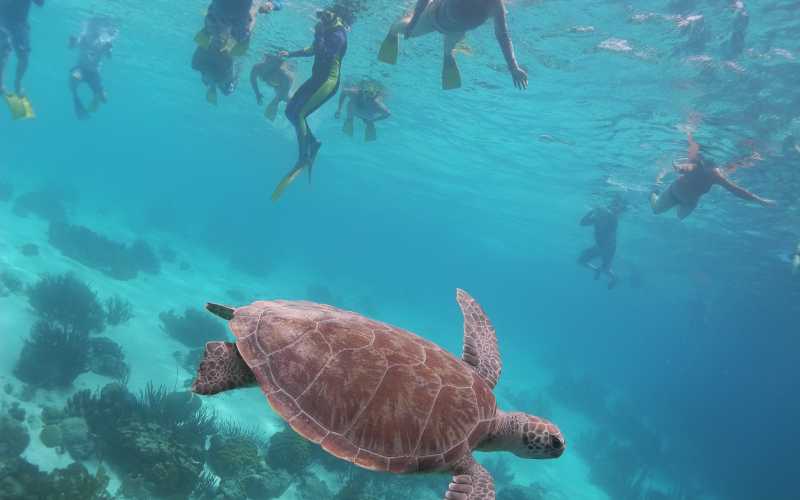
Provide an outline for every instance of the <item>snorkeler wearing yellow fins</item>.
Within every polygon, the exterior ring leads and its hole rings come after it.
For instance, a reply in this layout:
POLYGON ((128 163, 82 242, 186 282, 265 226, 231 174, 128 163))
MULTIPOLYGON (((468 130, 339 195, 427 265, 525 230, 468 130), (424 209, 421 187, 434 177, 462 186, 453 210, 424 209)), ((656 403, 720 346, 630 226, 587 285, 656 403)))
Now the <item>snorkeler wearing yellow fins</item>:
POLYGON ((322 143, 315 138, 307 122, 308 117, 335 95, 339 87, 341 75, 341 65, 347 49, 347 30, 352 20, 351 14, 341 6, 335 5, 326 9, 318 11, 316 15, 319 20, 315 28, 315 34, 312 46, 292 52, 281 51, 280 57, 315 57, 311 77, 300 87, 290 100, 286 109, 286 115, 295 128, 298 145, 298 158, 294 167, 277 186, 272 196, 273 201, 277 200, 303 169, 308 169, 310 179, 314 161, 322 143))
POLYGON ((365 124, 365 141, 369 142, 377 139, 377 132, 374 123, 389 118, 392 114, 383 102, 384 90, 380 83, 370 80, 364 80, 354 87, 344 89, 340 94, 339 104, 335 116, 338 120, 341 116, 341 111, 345 101, 349 99, 346 117, 343 128, 344 133, 352 137, 354 133, 354 118, 360 118, 365 124))
POLYGON ((291 97, 290 93, 295 77, 294 71, 282 57, 271 54, 265 54, 261 62, 253 66, 250 76, 250 82, 259 106, 263 105, 263 95, 260 90, 259 85, 259 79, 274 89, 275 93, 274 97, 265 110, 265 115, 270 121, 274 121, 277 116, 278 108, 279 103, 283 101, 288 103, 291 97))
POLYGON ((378 60, 391 64, 396 64, 399 50, 399 38, 402 33, 405 38, 421 37, 436 31, 444 36, 444 57, 442 73, 442 88, 447 90, 461 87, 461 77, 455 58, 456 45, 463 40, 467 32, 476 29, 487 21, 490 17, 494 18, 495 36, 501 48, 514 83, 516 87, 522 89, 527 88, 528 79, 527 74, 517 63, 511 39, 508 31, 506 10, 504 0, 418 0, 414 11, 393 24, 380 49, 378 60))
POLYGON ((268 13, 282 9, 282 3, 278 0, 213 0, 207 11, 204 27, 195 37, 197 47, 192 59, 192 68, 201 73, 203 83, 207 86, 206 98, 209 103, 217 104, 217 90, 229 96, 235 89, 238 82, 238 67, 233 58, 242 56, 247 52, 258 15, 268 13))
POLYGON ((28 20, 31 2, 40 7, 44 5, 44 0, 0 0, 0 92, 4 97, 11 113, 13 119, 28 119, 36 117, 31 104, 22 87, 22 80, 28 68, 30 49, 30 28, 28 20), (3 77, 5 68, 13 48, 17 58, 16 74, 13 94, 5 89, 3 77))

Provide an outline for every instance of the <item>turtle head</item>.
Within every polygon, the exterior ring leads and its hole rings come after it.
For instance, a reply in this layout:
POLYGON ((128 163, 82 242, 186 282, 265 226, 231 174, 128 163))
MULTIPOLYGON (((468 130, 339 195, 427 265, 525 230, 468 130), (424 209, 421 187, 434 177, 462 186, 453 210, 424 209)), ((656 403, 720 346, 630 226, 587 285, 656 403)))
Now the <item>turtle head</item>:
POLYGON ((566 447, 566 442, 561 432, 556 425, 546 419, 520 412, 506 413, 498 412, 493 430, 479 448, 486 451, 509 451, 522 458, 533 459, 540 459, 557 458, 562 455, 566 447))

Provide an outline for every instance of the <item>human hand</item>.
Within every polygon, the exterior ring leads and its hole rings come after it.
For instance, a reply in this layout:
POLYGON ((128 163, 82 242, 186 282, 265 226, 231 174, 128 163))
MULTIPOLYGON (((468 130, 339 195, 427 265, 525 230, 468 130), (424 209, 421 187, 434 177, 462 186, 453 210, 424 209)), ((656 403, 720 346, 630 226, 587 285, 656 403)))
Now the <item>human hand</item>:
POLYGON ((528 76, 526 72, 518 66, 510 70, 512 78, 514 82, 515 87, 519 89, 526 89, 528 85, 528 76))
POLYGON ((773 207, 777 206, 777 202, 774 200, 770 199, 760 198, 757 202, 764 207, 773 207))

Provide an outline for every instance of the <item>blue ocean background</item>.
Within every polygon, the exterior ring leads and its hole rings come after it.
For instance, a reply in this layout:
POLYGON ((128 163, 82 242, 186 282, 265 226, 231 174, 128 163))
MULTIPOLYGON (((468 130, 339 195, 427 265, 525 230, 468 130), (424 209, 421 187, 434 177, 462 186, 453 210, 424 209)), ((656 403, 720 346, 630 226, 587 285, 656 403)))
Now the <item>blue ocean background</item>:
MULTIPOLYGON (((568 450, 558 461, 526 462, 509 455, 494 465, 510 474, 519 499, 674 499, 787 500, 800 498, 795 479, 800 411, 796 380, 800 276, 793 276, 790 259, 800 240, 800 43, 800 4, 787 0, 748 1, 749 24, 741 53, 731 50, 737 3, 726 0, 621 1, 516 1, 509 3, 509 22, 518 58, 529 73, 530 88, 515 90, 489 25, 469 34, 458 59, 465 85, 457 91, 440 90, 441 38, 434 36, 403 42, 398 66, 380 64, 375 57, 388 25, 411 5, 370 0, 351 29, 343 71, 347 82, 368 76, 386 84, 392 117, 378 124, 378 142, 344 136, 332 100, 309 120, 322 146, 310 184, 304 175, 274 204, 269 194, 296 160, 295 134, 282 113, 274 123, 266 121, 247 83, 250 68, 265 51, 301 49, 311 42, 318 1, 286 0, 283 11, 260 17, 236 93, 211 107, 190 60, 207 5, 201 1, 66 0, 31 9, 33 59, 24 84, 38 117, 15 123, 5 113, 0 121, 0 181, 14 188, 9 200, 0 203, 0 267, 31 287, 43 274, 73 273, 102 297, 118 294, 130 302, 136 317, 107 335, 122 346, 130 366, 129 389, 136 394, 150 383, 182 386, 193 374, 173 359, 182 346, 166 335, 158 314, 218 302, 236 305, 279 298, 327 302, 411 330, 461 355, 462 324, 454 289, 465 288, 483 305, 497 329, 505 370, 496 392, 501 406, 544 416, 561 426, 568 450), (142 240, 178 255, 175 262, 162 261, 160 272, 120 281, 67 257, 48 243, 48 220, 15 214, 14 200, 32 191, 65 205, 69 220, 120 242, 142 240), (733 180, 779 204, 764 209, 714 187, 689 219, 652 215, 647 199, 656 174, 686 154, 685 128, 692 126, 711 157, 722 164, 757 153, 762 160, 732 173, 733 180), (76 121, 66 81, 76 58, 66 41, 91 15, 109 15, 120 22, 113 58, 102 69, 110 101, 88 121, 76 121), (586 212, 617 196, 630 207, 621 217, 615 266, 621 281, 613 291, 575 263, 579 252, 592 244, 592 233, 577 223, 586 212), (39 246, 38 257, 25 256, 18 249, 27 242, 39 246)), ((13 385, 0 404, 24 406, 32 442, 22 457, 48 471, 72 461, 37 443, 42 406, 63 403, 77 390, 102 388, 110 380, 86 373, 69 388, 39 391, 27 401, 13 370, 36 316, 24 292, 0 297, 0 383, 13 385)), ((258 429, 265 441, 282 427, 258 390, 245 393, 203 399, 203 405, 229 421, 258 429)), ((298 84, 310 74, 311 60, 297 60, 298 84)), ((281 499, 304 498, 294 485, 281 499)), ((330 491, 334 496, 343 480, 332 475, 330 491)), ((409 489, 421 480, 402 477, 409 489)), ((439 498, 427 489, 418 498, 439 498)), ((91 471, 102 460, 85 460, 91 471)), ((449 478, 440 477, 442 495, 449 478)))

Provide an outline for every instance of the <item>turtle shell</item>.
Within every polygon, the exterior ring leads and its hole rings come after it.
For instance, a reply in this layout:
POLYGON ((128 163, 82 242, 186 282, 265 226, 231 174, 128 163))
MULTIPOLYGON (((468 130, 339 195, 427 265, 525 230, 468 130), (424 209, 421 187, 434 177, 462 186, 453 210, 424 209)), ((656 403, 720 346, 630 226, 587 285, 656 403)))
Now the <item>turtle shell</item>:
POLYGON ((306 302, 270 301, 237 308, 230 324, 242 356, 255 375, 272 408, 298 433, 338 457, 368 469, 401 473, 444 470, 473 449, 487 432, 496 412, 496 402, 490 386, 467 365, 435 344, 407 331, 329 306, 306 302))

